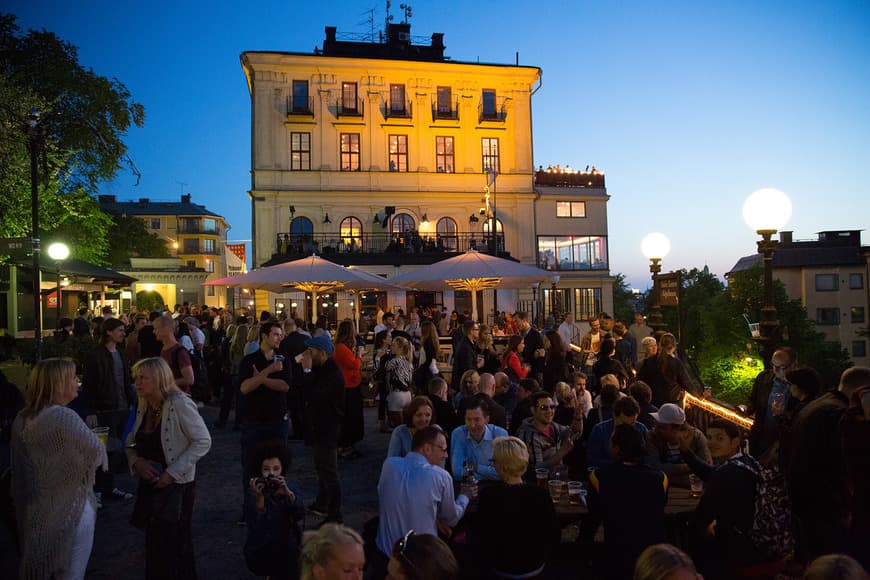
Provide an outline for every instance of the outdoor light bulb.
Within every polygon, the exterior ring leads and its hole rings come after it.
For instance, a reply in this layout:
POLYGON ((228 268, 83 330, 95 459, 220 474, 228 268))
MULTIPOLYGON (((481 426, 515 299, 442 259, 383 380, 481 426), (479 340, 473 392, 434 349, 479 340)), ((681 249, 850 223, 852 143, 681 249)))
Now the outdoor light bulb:
POLYGON ((282 303, 278 303, 276 304, 277 308, 282 309, 284 308, 284 304, 282 303))
POLYGON ((671 248, 671 244, 668 238, 662 233, 657 232, 651 233, 644 237, 641 243, 641 249, 644 256, 648 259, 663 259, 669 252, 671 248))
POLYGON ((325 308, 328 308, 328 303, 325 302, 321 305, 325 308))
POLYGON ((61 242, 55 242, 49 246, 47 251, 50 258, 56 261, 61 261, 66 260, 69 256, 70 252, 69 247, 65 244, 61 242))
POLYGON ((792 204, 787 195, 778 189, 764 188, 755 191, 745 200, 742 211, 744 220, 751 229, 757 232, 766 231, 770 232, 780 230, 790 219, 792 211, 792 204))
POLYGON ((294 308, 298 307, 296 302, 292 302, 294 303, 291 303, 291 307, 294 308))

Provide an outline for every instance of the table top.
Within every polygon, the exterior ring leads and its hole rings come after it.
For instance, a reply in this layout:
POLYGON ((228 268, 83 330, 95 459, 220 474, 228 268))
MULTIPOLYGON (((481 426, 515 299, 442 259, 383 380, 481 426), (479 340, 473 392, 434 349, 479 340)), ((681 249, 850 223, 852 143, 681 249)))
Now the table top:
MULTIPOLYGON (((692 497, 691 491, 683 488, 671 487, 668 491, 668 496, 665 508, 665 515, 674 515, 690 513, 696 509, 699 499, 696 497, 692 497)), ((568 504, 567 494, 563 493, 559 503, 555 504, 556 512, 558 517, 569 519, 575 517, 579 518, 588 514, 590 509, 585 505, 577 505, 573 506, 568 504)))

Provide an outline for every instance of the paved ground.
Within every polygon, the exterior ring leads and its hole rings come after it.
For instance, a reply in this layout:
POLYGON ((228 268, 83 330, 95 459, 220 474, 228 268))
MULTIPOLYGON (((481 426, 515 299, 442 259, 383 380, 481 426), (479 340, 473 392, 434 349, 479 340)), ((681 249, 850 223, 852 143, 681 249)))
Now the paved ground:
MULTIPOLYGON (((211 580, 240 580, 257 578, 246 569, 242 553, 247 529, 235 523, 241 514, 241 468, 239 458, 239 433, 229 429, 215 429, 211 427, 217 415, 218 407, 208 406, 202 412, 213 436, 212 450, 198 463, 196 500, 193 522, 193 532, 199 578, 211 580)), ((144 534, 127 523, 133 507, 133 501, 107 501, 98 514, 94 545, 87 576, 88 580, 135 580, 144 577, 144 534)), ((376 432, 376 408, 365 408, 366 438, 358 447, 363 456, 349 460, 340 460, 339 469, 344 498, 343 510, 346 524, 360 530, 364 522, 377 514, 377 498, 376 487, 382 463, 386 455, 389 435, 376 432)), ((289 477, 300 485, 306 506, 316 496, 316 479, 309 449, 294 441, 289 445, 294 458, 289 477)), ((14 564, 11 560, 9 547, 0 531, 0 577, 14 580, 14 564)), ((136 484, 132 477, 121 475, 117 481, 119 486, 132 491, 136 484)), ((321 518, 309 515, 306 522, 307 529, 316 527, 321 518)))

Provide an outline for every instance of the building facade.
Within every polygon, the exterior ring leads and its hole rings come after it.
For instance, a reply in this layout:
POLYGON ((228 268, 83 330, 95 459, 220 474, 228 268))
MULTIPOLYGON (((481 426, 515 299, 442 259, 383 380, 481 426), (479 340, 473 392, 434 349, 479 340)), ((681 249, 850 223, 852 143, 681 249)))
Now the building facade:
MULTIPOLYGON (((870 291, 867 286, 870 273, 870 247, 861 245, 861 230, 820 231, 816 240, 793 240, 793 232, 787 231, 780 232, 780 244, 772 258, 773 275, 784 285, 789 298, 800 300, 817 329, 831 342, 837 342, 849 353, 856 366, 870 366, 870 358, 867 351, 867 317, 870 310, 870 291)), ((761 263, 761 255, 743 257, 731 272, 747 269, 761 263)))
MULTIPOLYGON (((428 45, 414 44, 409 24, 389 24, 383 42, 342 41, 334 27, 327 27, 323 49, 313 53, 245 52, 240 56, 251 98, 252 132, 251 198, 254 266, 270 265, 316 253, 344 265, 358 265, 373 273, 389 277, 473 249, 539 265, 543 248, 561 248, 565 237, 604 236, 592 261, 574 257, 572 240, 569 260, 548 266, 560 268, 562 278, 556 289, 484 292, 481 313, 539 305, 574 306, 574 289, 595 286, 599 299, 593 309, 606 308, 612 301, 606 245, 606 195, 601 175, 599 187, 536 186, 532 131, 532 97, 541 85, 541 71, 538 67, 456 62, 444 56, 443 34, 433 34, 428 45), (590 216, 561 217, 561 203, 588 204, 590 216)), ((449 309, 470 310, 467 296, 460 292, 426 293, 392 292, 361 303, 361 308, 443 305, 449 309)), ((351 299, 340 295, 323 298, 337 319, 350 315, 351 299)), ((305 315, 303 294, 271 297, 270 309, 291 301, 298 314, 305 315)))
POLYGON ((148 231, 167 241, 172 258, 156 258, 148 256, 132 258, 130 268, 118 268, 139 281, 130 289, 134 297, 138 291, 154 291, 161 295, 166 305, 172 306, 186 302, 221 307, 227 304, 226 292, 218 288, 200 286, 205 281, 225 277, 227 273, 226 243, 229 226, 225 218, 210 211, 205 207, 192 202, 190 194, 182 194, 179 202, 154 201, 144 198, 132 201, 118 201, 114 195, 99 195, 99 202, 104 211, 115 214, 124 214, 142 219, 148 231))

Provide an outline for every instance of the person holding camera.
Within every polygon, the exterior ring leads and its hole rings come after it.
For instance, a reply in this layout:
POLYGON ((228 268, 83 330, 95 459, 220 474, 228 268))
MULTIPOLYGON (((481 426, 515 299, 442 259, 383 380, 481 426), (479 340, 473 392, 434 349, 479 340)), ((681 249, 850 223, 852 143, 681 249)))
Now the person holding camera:
POLYGON ((295 580, 299 578, 301 535, 300 522, 304 519, 305 511, 298 486, 287 482, 285 478, 290 463, 288 450, 280 441, 264 444, 254 452, 256 476, 251 478, 245 500, 244 513, 248 534, 244 549, 245 560, 250 571, 259 576, 266 576, 275 580, 295 580))

